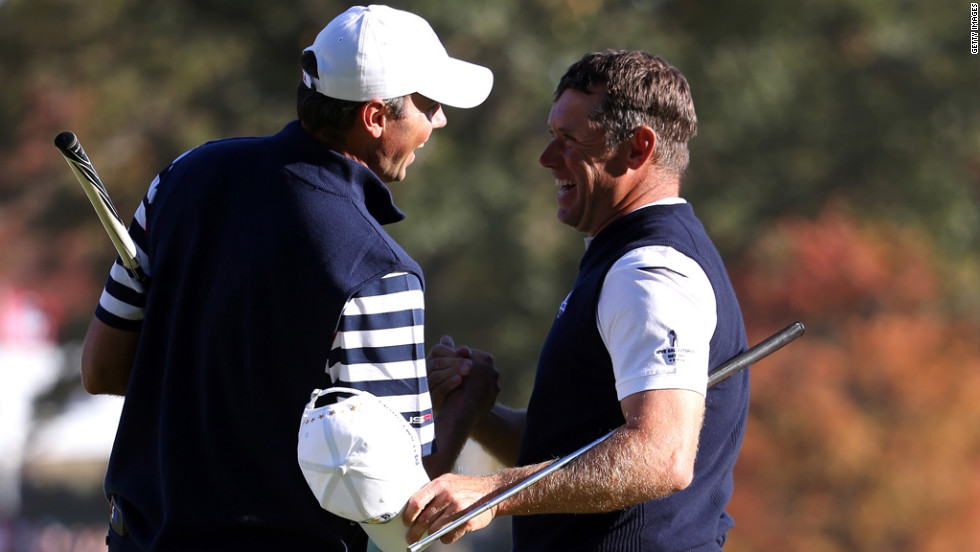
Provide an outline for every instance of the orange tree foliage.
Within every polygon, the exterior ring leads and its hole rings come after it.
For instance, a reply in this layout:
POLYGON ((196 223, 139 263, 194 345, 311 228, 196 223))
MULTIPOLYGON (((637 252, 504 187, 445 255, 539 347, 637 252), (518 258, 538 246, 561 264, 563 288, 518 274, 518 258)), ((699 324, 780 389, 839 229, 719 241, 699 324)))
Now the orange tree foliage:
POLYGON ((974 304, 963 310, 944 283, 926 238, 893 226, 862 226, 838 209, 830 209, 814 220, 788 219, 777 224, 759 240, 743 262, 731 267, 752 343, 796 318, 806 322, 807 335, 755 367, 748 430, 736 470, 736 489, 730 508, 737 522, 729 537, 727 551, 980 551, 980 349, 974 304))

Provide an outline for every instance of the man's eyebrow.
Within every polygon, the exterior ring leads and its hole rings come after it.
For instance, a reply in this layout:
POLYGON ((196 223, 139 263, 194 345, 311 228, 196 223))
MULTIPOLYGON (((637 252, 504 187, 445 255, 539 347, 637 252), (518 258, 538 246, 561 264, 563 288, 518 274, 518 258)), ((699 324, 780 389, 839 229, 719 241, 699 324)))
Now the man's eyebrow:
POLYGON ((549 121, 548 127, 550 132, 554 131, 568 136, 576 136, 576 130, 567 126, 559 126, 552 129, 552 126, 549 121))

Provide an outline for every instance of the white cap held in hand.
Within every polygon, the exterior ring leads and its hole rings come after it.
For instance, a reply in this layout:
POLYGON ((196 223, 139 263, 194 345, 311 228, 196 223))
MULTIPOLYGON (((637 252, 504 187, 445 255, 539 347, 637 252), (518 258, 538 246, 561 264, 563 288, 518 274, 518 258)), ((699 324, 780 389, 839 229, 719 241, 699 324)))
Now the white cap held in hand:
POLYGON ((407 500, 429 480, 421 462, 421 446, 416 433, 401 414, 397 413, 372 394, 354 389, 334 387, 326 390, 315 390, 304 411, 300 426, 297 451, 299 464, 308 484, 322 507, 333 514, 359 523, 377 547, 384 552, 404 551, 407 547, 406 540, 407 528, 400 518, 407 500), (336 396, 336 402, 328 401, 331 395, 336 396))

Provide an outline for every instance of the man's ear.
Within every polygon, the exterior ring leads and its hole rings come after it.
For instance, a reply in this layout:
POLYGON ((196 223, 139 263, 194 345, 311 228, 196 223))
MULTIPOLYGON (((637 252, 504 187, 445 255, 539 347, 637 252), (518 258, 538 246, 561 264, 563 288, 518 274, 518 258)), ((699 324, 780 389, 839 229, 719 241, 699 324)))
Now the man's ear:
POLYGON ((656 143, 657 137, 652 128, 648 126, 644 125, 637 128, 627 143, 628 147, 627 166, 632 169, 638 169, 649 161, 653 154, 656 143))
POLYGON ((380 137, 387 123, 387 108, 383 101, 379 99, 376 99, 365 102, 362 106, 359 112, 360 118, 359 120, 369 134, 375 138, 380 137))

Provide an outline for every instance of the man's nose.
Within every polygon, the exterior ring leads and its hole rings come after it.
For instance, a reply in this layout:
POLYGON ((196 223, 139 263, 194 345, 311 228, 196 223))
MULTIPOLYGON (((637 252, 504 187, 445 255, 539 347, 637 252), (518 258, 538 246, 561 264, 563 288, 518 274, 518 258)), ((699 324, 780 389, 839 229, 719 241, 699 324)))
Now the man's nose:
POLYGON ((440 106, 432 116, 430 120, 433 128, 441 128, 447 125, 447 118, 444 111, 441 106, 440 106))

